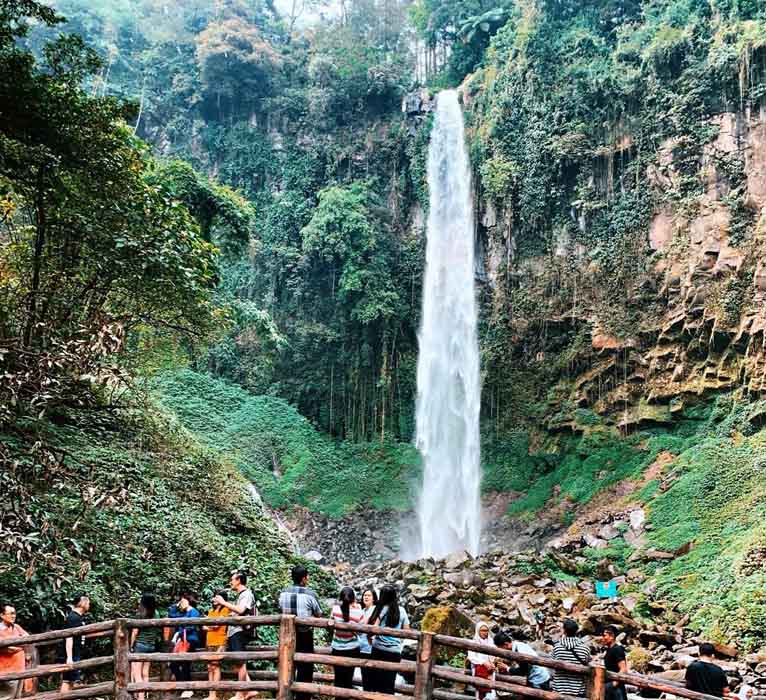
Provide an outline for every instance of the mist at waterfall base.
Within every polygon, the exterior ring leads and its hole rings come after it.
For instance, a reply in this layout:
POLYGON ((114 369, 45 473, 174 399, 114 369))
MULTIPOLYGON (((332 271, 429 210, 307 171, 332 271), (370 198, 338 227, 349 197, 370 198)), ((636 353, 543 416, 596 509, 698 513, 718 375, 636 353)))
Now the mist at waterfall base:
POLYGON ((417 373, 416 444, 423 461, 423 479, 417 506, 418 532, 412 542, 403 534, 402 557, 408 559, 427 557, 439 558, 460 550, 478 554, 481 531, 479 414, 480 406, 480 385, 477 313, 474 285, 474 228, 470 164, 465 141, 462 112, 456 91, 445 91, 438 95, 428 157, 428 181, 430 194, 425 275, 417 373))

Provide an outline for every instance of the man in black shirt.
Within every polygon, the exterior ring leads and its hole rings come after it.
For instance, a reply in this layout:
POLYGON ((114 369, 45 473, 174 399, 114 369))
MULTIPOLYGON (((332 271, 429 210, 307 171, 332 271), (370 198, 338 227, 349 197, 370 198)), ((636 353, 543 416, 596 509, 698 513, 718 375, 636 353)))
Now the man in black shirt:
MULTIPOLYGON (((80 594, 74 597, 72 601, 72 608, 67 616, 64 629, 74 629, 85 625, 85 616, 90 608, 90 601, 88 595, 80 594)), ((64 641, 60 652, 60 656, 63 663, 71 664, 81 660, 83 639, 81 634, 73 637, 67 637, 64 641)), ((61 693, 70 692, 73 683, 79 682, 81 674, 79 670, 65 671, 62 675, 61 693)))
POLYGON ((711 644, 702 642, 699 646, 700 659, 692 663, 687 669, 685 677, 685 685, 687 689, 719 697, 729 696, 728 680, 723 669, 714 663, 715 647, 711 644))
MULTIPOLYGON (((613 625, 608 625, 603 629, 601 641, 607 650, 604 659, 605 670, 617 673, 627 673, 628 669, 626 655, 624 647, 616 643, 618 632, 617 628, 613 625)), ((606 700, 627 700, 627 695, 625 684, 619 681, 607 681, 605 689, 605 696, 606 700)))

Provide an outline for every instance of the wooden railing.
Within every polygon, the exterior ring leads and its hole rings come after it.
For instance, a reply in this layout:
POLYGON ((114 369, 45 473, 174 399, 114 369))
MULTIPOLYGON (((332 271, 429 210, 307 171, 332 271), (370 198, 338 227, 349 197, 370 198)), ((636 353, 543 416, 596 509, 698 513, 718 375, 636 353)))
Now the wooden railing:
MULTIPOLYGON (((382 628, 352 623, 336 623, 320 618, 297 618, 288 614, 250 617, 200 618, 121 619, 75 628, 0 640, 0 650, 10 646, 30 648, 60 643, 64 639, 77 636, 113 635, 113 654, 75 662, 34 666, 22 672, 0 674, 0 682, 41 678, 68 671, 111 667, 110 678, 66 692, 35 693, 24 700, 74 700, 112 695, 115 700, 133 700, 133 693, 161 693, 164 698, 177 691, 271 691, 277 700, 292 700, 295 693, 362 700, 390 700, 390 695, 332 686, 333 675, 318 673, 312 683, 297 682, 294 678, 295 663, 379 669, 414 676, 414 684, 397 684, 396 693, 420 700, 473 700, 474 696, 459 691, 455 685, 493 690, 504 695, 541 700, 561 700, 566 698, 555 692, 536 689, 523 684, 523 680, 512 676, 496 676, 494 680, 473 677, 453 667, 436 665, 437 647, 444 646, 463 651, 488 652, 488 647, 471 640, 412 630, 385 629, 385 635, 417 641, 416 661, 393 662, 331 655, 323 648, 312 654, 296 652, 296 627, 331 628, 369 634, 380 633, 382 628), (279 626, 279 642, 277 647, 262 646, 242 652, 132 653, 130 649, 131 630, 137 629, 203 626, 279 626), (131 662, 156 662, 166 669, 169 662, 231 662, 266 661, 275 663, 275 670, 259 670, 250 673, 252 680, 186 681, 151 680, 145 684, 131 681, 131 662)), ((621 681, 639 688, 663 692, 691 700, 718 700, 712 696, 692 691, 664 679, 630 673, 626 674, 607 672, 602 666, 585 666, 563 662, 544 656, 532 656, 491 646, 491 654, 495 657, 583 675, 587 682, 589 700, 603 700, 606 681, 621 681)))

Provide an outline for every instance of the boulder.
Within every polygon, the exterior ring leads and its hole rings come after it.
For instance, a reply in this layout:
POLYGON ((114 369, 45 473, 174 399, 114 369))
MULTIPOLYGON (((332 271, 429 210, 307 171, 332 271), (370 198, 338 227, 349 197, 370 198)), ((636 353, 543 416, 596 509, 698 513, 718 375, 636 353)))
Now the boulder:
POLYGON ((302 555, 303 558, 315 563, 320 564, 324 562, 325 558, 318 550, 312 550, 302 555))
POLYGON ((647 549, 643 554, 643 558, 654 561, 669 561, 674 559, 676 555, 672 552, 670 552, 654 549, 647 549))
MULTIPOLYGON (((421 630, 455 637, 472 638, 475 630, 475 623, 472 619, 452 605, 443 605, 441 606, 431 607, 427 609, 421 622, 421 630)), ((448 660, 458 654, 459 650, 439 645, 439 658, 448 660)))
POLYGON ((583 540, 587 546, 596 549, 604 549, 609 546, 607 541, 590 533, 583 534, 583 540))
POLYGON ((718 656, 722 657, 731 658, 736 658, 738 654, 738 651, 736 647, 732 645, 726 645, 718 643, 712 643, 718 656))
POLYGON ((620 536, 620 531, 616 527, 611 524, 606 524, 599 529, 598 534, 599 537, 604 540, 609 541, 613 540, 620 536))
POLYGON ((453 553, 447 556, 444 561, 444 565, 446 569, 452 570, 459 569, 472 559, 466 551, 459 552, 453 553))

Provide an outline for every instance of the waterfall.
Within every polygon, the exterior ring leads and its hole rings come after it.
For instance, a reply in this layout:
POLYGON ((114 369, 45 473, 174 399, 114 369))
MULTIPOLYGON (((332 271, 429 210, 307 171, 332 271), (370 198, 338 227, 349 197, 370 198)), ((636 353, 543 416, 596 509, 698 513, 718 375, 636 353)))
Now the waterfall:
POLYGON ((463 117, 456 91, 443 91, 438 98, 428 157, 428 181, 430 193, 430 207, 427 228, 427 249, 417 375, 417 446, 423 458, 424 473, 418 508, 420 556, 442 557, 459 549, 478 554, 481 528, 479 419, 480 401, 479 353, 477 334, 477 312, 474 287, 474 227, 470 165, 464 135, 463 117))

